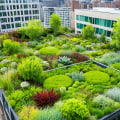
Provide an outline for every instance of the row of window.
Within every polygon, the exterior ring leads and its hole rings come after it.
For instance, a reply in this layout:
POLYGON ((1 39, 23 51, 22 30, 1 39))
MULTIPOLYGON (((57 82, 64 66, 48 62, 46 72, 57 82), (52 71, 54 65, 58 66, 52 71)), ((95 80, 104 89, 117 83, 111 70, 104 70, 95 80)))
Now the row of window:
POLYGON ((14 16, 12 15, 16 16, 14 15, 20 15, 21 14, 22 16, 24 12, 24 15, 39 14, 39 10, 28 10, 30 11, 26 10, 24 11, 20 11, 6 12, 0 12, 0 17, 5 16, 14 16))
POLYGON ((11 22, 22 21, 27 21, 33 19, 31 18, 38 19, 39 19, 39 16, 32 16, 34 17, 30 16, 31 17, 25 16, 27 17, 15 17, 14 19, 12 18, 2 18, 0 19, 1 23, 11 22))
POLYGON ((38 2, 42 2, 42 0, 0 0, 0 3, 23 3, 21 2, 25 3, 38 2))
POLYGON ((20 4, 22 5, 8 5, 4 6, 6 5, 1 5, 0 8, 0 10, 9 10, 18 9, 22 9, 33 8, 37 8, 39 6, 36 4, 31 5, 23 4, 25 5, 20 4))
MULTIPOLYGON (((105 35, 105 36, 110 37, 111 35, 111 31, 103 30, 105 29, 95 28, 95 34, 99 34, 100 36, 104 31, 105 35)), ((81 29, 85 27, 87 25, 78 23, 76 25, 77 29, 81 29)))
POLYGON ((95 18, 81 15, 76 15, 76 20, 87 22, 91 22, 89 23, 94 24, 106 27, 111 27, 112 29, 114 22, 115 22, 117 21, 104 19, 99 18, 95 18))

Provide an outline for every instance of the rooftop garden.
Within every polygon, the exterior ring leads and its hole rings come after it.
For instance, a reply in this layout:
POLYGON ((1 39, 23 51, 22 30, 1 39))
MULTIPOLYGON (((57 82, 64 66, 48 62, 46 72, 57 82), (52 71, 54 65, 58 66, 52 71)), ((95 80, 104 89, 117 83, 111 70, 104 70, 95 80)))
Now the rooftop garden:
POLYGON ((118 22, 114 24, 113 32, 112 41, 106 39, 104 33, 98 37, 94 36, 95 30, 90 24, 83 28, 83 32, 78 35, 74 35, 74 31, 66 27, 61 26, 61 21, 59 17, 54 13, 51 18, 50 23, 51 28, 43 28, 41 22, 33 19, 27 23, 25 27, 21 27, 19 30, 13 31, 9 33, 5 33, 0 36, 0 86, 5 92, 7 99, 9 103, 18 115, 20 120, 96 120, 120 108, 120 73, 114 69, 120 70, 120 51, 120 37, 119 33, 120 29, 120 21, 118 18, 118 22), (93 60, 105 64, 108 68, 103 68, 93 63, 93 60))

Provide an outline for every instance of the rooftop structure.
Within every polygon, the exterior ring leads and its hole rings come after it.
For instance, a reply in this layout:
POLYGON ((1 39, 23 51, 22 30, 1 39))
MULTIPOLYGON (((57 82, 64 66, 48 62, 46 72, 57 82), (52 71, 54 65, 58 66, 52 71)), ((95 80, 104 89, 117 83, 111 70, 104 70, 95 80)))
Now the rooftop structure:
POLYGON ((94 28, 95 26, 95 31, 96 35, 100 35, 104 32, 106 36, 106 37, 110 38, 111 37, 112 29, 114 22, 116 22, 118 17, 119 19, 120 17, 120 11, 119 9, 109 8, 95 8, 91 9, 76 9, 75 12, 75 32, 78 33, 82 31, 82 28, 89 24, 91 24, 94 28))

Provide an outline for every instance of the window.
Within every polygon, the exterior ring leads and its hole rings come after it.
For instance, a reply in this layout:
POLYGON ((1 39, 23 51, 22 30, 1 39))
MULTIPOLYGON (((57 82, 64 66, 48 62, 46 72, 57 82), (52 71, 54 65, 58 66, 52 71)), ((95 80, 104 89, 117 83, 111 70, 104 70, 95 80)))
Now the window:
POLYGON ((95 28, 95 33, 98 34, 99 34, 99 28, 95 28))
POLYGON ((15 20, 16 21, 20 21, 20 17, 16 17, 15 20))
POLYGON ((107 31, 107 37, 110 37, 111 35, 111 31, 107 31))
POLYGON ((85 21, 85 16, 80 16, 80 21, 85 21))
POLYGON ((80 29, 82 29, 84 27, 83 24, 80 24, 80 29))
POLYGON ((103 29, 100 29, 99 32, 100 36, 103 32, 103 29))
POLYGON ((95 18, 95 24, 99 25, 99 18, 95 18))
POLYGON ((9 23, 8 25, 7 23, 7 29, 10 29, 11 28, 9 23))
POLYGON ((0 16, 2 16, 2 12, 0 12, 0 16))
POLYGON ((2 25, 2 29, 6 29, 6 25, 2 25))
POLYGON ((26 15, 28 15, 28 10, 25 10, 24 13, 26 15))
POLYGON ((15 26, 17 27, 21 27, 21 23, 16 23, 15 26))
MULTIPOLYGON (((76 20, 80 20, 79 15, 76 15, 76 20)), ((51 15, 53 13, 52 11, 51 15)))
POLYGON ((88 18, 89 17, 85 16, 85 22, 88 22, 88 18))
POLYGON ((92 17, 89 17, 88 22, 92 23, 92 17))
POLYGON ((107 20, 107 27, 111 27, 111 20, 107 20))
POLYGON ((76 24, 76 25, 78 29, 80 28, 79 25, 79 23, 76 24))

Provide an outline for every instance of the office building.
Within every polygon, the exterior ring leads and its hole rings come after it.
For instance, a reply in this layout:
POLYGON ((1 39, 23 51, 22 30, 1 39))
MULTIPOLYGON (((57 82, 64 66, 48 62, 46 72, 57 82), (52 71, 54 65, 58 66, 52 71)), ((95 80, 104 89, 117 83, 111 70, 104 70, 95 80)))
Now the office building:
POLYGON ((55 13, 59 15, 62 21, 62 25, 65 26, 69 27, 70 29, 71 19, 71 7, 43 7, 44 17, 44 26, 45 28, 49 28, 50 26, 49 27, 50 18, 53 13, 55 13))
POLYGON ((109 8, 101 8, 97 7, 99 8, 94 8, 90 10, 84 9, 76 9, 75 12, 75 31, 76 33, 80 33, 82 30, 82 28, 89 24, 91 24, 95 29, 95 31, 96 35, 100 35, 104 32, 106 37, 110 38, 111 36, 113 25, 113 23, 117 21, 117 17, 118 19, 120 16, 120 11, 119 9, 109 8))
POLYGON ((24 26, 26 22, 28 22, 32 18, 40 20, 41 16, 41 1, 39 0, 0 0, 0 24, 1 32, 7 32, 18 29, 22 26, 24 26))

